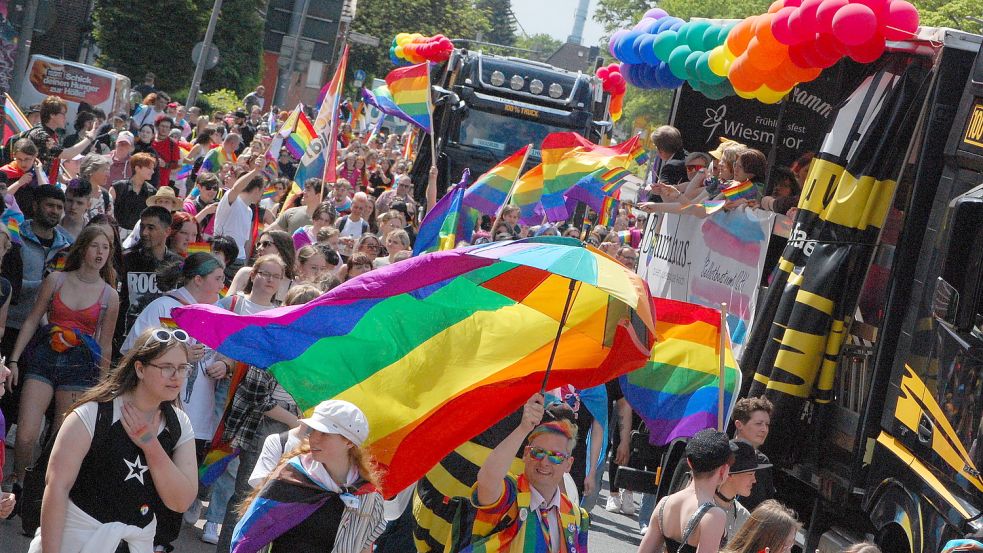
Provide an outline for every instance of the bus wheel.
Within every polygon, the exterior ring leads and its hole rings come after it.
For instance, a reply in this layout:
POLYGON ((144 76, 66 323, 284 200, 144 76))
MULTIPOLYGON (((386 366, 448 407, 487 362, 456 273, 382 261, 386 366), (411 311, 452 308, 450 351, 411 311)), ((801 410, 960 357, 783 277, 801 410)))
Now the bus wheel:
POLYGON ((677 463, 672 475, 667 496, 683 489, 690 484, 692 477, 685 456, 683 456, 677 463))

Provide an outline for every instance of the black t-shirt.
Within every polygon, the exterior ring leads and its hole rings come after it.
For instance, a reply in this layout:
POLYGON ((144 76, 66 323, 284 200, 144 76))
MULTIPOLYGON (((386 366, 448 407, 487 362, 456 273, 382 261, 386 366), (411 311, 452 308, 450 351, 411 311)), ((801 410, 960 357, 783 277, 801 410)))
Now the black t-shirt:
POLYGON ((146 181, 139 192, 133 191, 131 180, 121 180, 116 182, 112 186, 115 191, 116 198, 113 207, 113 214, 119 226, 125 229, 132 230, 140 219, 140 215, 146 206, 147 199, 155 194, 158 189, 146 181))
POLYGON ((36 236, 39 242, 45 249, 49 249, 53 246, 55 238, 54 232, 51 237, 47 239, 37 235, 36 236))
POLYGON ((122 283, 123 293, 122 297, 126 299, 126 328, 130 327, 135 319, 146 306, 152 301, 163 295, 157 286, 156 271, 159 267, 181 259, 179 255, 169 250, 165 251, 164 258, 158 261, 149 250, 138 247, 126 252, 123 257, 123 265, 125 273, 122 283))
POLYGON ((344 504, 337 494, 331 494, 325 503, 316 511, 297 525, 273 541, 270 553, 311 553, 332 550, 344 510, 344 504))
POLYGON ((672 185, 676 185, 688 180, 685 167, 685 152, 681 151, 676 153, 671 159, 663 162, 658 175, 658 181, 672 185))
MULTIPOLYGON (((576 417, 576 423, 578 431, 577 436, 577 442, 572 453, 574 458, 570 473, 573 478, 578 490, 581 495, 583 495, 584 482, 587 472, 587 464, 590 453, 587 447, 587 438, 591 430, 595 418, 591 412, 578 400, 579 408, 575 411, 576 417)), ((602 436, 594 436, 591 440, 600 440, 602 436)))

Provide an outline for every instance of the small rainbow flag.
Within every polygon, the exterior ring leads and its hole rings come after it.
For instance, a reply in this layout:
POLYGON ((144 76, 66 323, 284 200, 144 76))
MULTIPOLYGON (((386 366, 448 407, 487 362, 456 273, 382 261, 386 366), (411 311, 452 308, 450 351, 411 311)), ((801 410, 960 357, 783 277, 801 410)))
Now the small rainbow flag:
POLYGON ((262 195, 262 199, 271 199, 275 197, 276 193, 276 189, 274 186, 270 186, 264 190, 262 195))
POLYGON ((608 196, 603 200, 601 209, 598 212, 599 215, 597 224, 601 226, 611 227, 616 219, 620 203, 618 199, 608 196))
POLYGON ((5 93, 5 102, 4 106, 5 122, 3 133, 3 143, 5 143, 14 135, 25 131, 31 128, 31 125, 27 118, 19 108, 16 103, 9 95, 5 93))
MULTIPOLYGON (((690 437, 700 430, 717 427, 721 320, 719 310, 670 299, 653 298, 653 309, 658 315, 656 323, 657 342, 653 348, 648 363, 640 369, 620 377, 621 386, 627 401, 643 419, 650 431, 650 442, 656 445, 664 445, 679 437, 690 437)), ((733 356, 729 341, 725 339, 725 409, 730 410, 740 387, 741 375, 733 356)))
POLYGON ((475 181, 467 190, 464 197, 464 205, 473 208, 486 215, 495 215, 505 203, 513 184, 521 173, 531 145, 527 145, 517 151, 485 173, 478 177, 475 181))
POLYGON ((724 207, 726 200, 706 200, 702 204, 706 211, 707 215, 715 213, 724 207))
POLYGON ((10 236, 13 243, 22 244, 20 229, 21 224, 23 224, 24 220, 23 214, 8 207, 0 216, 0 221, 6 228, 10 236))
POLYGON ((455 249, 459 240, 470 241, 475 225, 475 220, 471 215, 473 211, 462 204, 470 175, 468 169, 465 169, 460 182, 439 201, 427 214, 421 223, 414 245, 413 255, 430 252, 455 249))
POLYGON ((432 132, 430 86, 430 65, 428 61, 420 64, 395 69, 386 76, 386 82, 393 101, 400 110, 409 116, 413 123, 427 132, 432 132))
POLYGON ((632 174, 625 169, 618 167, 611 169, 601 168, 579 180, 564 195, 567 200, 582 201, 596 211, 600 211, 605 198, 615 195, 620 189, 626 177, 632 174))
POLYGON ((160 317, 159 319, 161 328, 174 329, 178 328, 178 326, 174 319, 169 317, 160 317))
POLYGON ((56 256, 52 261, 51 266, 52 270, 57 271, 62 271, 64 270, 67 258, 67 252, 63 255, 57 253, 56 256))
MULTIPOLYGON (((175 174, 173 175, 175 180, 185 179, 190 176, 190 174, 193 168, 193 164, 183 164, 175 174)), ((193 147, 193 145, 185 141, 181 140, 177 142, 182 160, 187 157, 193 147)))
POLYGON ((291 133, 286 139, 284 144, 290 152, 292 156, 298 159, 303 156, 310 144, 317 136, 312 123, 304 113, 300 110, 296 124, 291 133))
POLYGON ((220 297, 224 298, 224 297, 228 296, 230 290, 229 286, 225 286, 219 293, 220 297))
POLYGON ((729 200, 736 200, 744 198, 753 199, 756 193, 755 187, 751 181, 745 181, 729 187, 722 190, 723 195, 729 200))
POLYGON ((543 215, 541 201, 543 189, 543 165, 539 164, 524 173, 516 183, 511 202, 520 207, 520 220, 523 224, 530 225, 541 224, 543 215))
POLYGON ((211 249, 209 243, 205 242, 193 242, 188 245, 187 251, 189 255, 195 253, 210 253, 211 249))

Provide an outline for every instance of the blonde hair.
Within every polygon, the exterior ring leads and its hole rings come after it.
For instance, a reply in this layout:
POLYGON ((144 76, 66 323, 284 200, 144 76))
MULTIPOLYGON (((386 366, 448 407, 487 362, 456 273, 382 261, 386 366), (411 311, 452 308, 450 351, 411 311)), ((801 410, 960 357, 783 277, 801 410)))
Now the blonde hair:
POLYGON ((789 535, 797 531, 801 526, 794 512, 775 500, 766 500, 753 510, 748 520, 720 553, 756 553, 769 548, 773 551, 780 551, 789 535))

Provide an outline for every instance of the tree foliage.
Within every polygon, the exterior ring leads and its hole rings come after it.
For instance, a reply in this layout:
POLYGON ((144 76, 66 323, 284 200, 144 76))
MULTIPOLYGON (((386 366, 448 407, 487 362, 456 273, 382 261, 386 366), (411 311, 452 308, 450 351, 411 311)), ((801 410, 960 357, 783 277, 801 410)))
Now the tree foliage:
POLYGON ((98 63, 130 77, 136 83, 143 82, 143 76, 148 71, 157 74, 156 87, 166 90, 177 90, 188 87, 194 70, 189 48, 177 46, 186 44, 189 36, 202 36, 207 22, 208 11, 202 13, 196 0, 158 0, 140 3, 138 10, 130 0, 97 0, 94 12, 96 41, 100 50, 98 63))
POLYGON ((529 36, 521 36, 515 42, 514 47, 535 51, 535 54, 530 52, 522 52, 518 54, 521 57, 542 61, 548 58, 562 46, 562 42, 545 33, 539 33, 529 36))
MULTIPOLYGON (((254 88, 260 79, 263 43, 265 0, 224 0, 213 41, 220 53, 219 63, 215 68, 206 71, 203 76, 202 90, 216 90, 225 88, 234 90, 241 96, 254 88)), ((211 2, 205 2, 210 5, 205 12, 209 12, 211 2)))
POLYGON ((352 45, 350 67, 354 69, 363 69, 372 77, 382 78, 394 67, 388 57, 388 47, 395 35, 401 32, 417 32, 429 36, 442 33, 450 39, 465 38, 474 39, 479 32, 487 33, 492 27, 485 13, 477 7, 474 0, 361 0, 358 4, 358 12, 353 23, 352 30, 379 38, 381 43, 379 48, 359 45, 352 45))
POLYGON ((477 0, 476 7, 483 11, 490 24, 490 30, 484 33, 484 41, 509 46, 515 45, 516 38, 516 24, 511 12, 511 0, 477 0))

